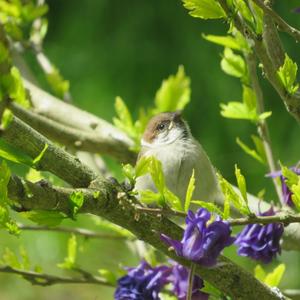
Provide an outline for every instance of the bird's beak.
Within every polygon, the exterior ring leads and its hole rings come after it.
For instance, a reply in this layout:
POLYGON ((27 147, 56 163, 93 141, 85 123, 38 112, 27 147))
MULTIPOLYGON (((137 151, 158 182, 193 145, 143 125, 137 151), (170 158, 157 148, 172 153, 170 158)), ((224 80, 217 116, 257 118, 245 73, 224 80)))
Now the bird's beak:
POLYGON ((171 130, 174 125, 173 121, 171 121, 169 125, 168 130, 171 130))

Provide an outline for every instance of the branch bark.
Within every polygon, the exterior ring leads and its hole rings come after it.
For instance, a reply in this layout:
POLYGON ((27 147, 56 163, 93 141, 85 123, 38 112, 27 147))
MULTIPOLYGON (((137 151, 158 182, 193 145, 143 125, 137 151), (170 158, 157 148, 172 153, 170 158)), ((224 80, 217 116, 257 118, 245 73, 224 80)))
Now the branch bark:
MULTIPOLYGON (((148 243, 176 261, 188 267, 190 266, 190 262, 177 256, 173 251, 169 251, 168 246, 160 240, 160 233, 163 233, 175 239, 181 239, 183 232, 181 228, 163 216, 158 216, 137 211, 135 205, 119 187, 106 180, 98 180, 96 189, 100 192, 98 198, 94 198, 94 189, 80 189, 84 194, 85 201, 79 212, 95 214, 127 229, 140 239, 148 243)), ((277 294, 256 279, 252 275, 235 264, 225 257, 221 256, 219 262, 215 268, 204 268, 197 265, 196 273, 215 286, 224 293, 229 295, 235 299, 250 299, 258 297, 268 300, 280 299, 277 294)), ((70 214, 69 196, 75 190, 67 188, 54 187, 40 183, 35 184, 28 182, 21 181, 18 177, 12 177, 9 183, 8 188, 9 197, 17 202, 25 209, 44 209, 61 211, 67 214, 70 214), (25 192, 29 190, 31 195, 25 192)))

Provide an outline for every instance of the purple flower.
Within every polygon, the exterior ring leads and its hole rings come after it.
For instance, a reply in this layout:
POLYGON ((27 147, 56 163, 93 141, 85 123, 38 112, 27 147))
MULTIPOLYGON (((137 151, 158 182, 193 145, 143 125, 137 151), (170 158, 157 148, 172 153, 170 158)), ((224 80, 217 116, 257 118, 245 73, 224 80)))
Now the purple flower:
MULTIPOLYGON (((287 179, 283 176, 281 171, 277 171, 269 174, 267 174, 267 176, 273 178, 280 177, 282 190, 283 202, 282 204, 287 205, 291 207, 294 207, 294 204, 291 197, 292 195, 292 193, 286 184, 285 180, 287 179)), ((298 169, 295 167, 289 168, 298 175, 300 175, 300 169, 298 169)))
POLYGON ((170 275, 171 269, 166 266, 160 266, 153 268, 145 261, 142 261, 138 267, 134 268, 128 268, 128 274, 122 277, 118 281, 118 285, 114 295, 114 300, 159 300, 159 293, 162 288, 168 281, 168 276, 170 275))
POLYGON ((215 265, 217 261, 217 258, 222 250, 234 242, 234 238, 230 237, 231 229, 228 223, 224 221, 219 217, 213 222, 208 225, 206 223, 210 220, 211 214, 206 209, 200 208, 195 214, 189 210, 186 219, 186 228, 183 237, 181 241, 173 240, 169 237, 161 233, 161 239, 174 248, 176 254, 190 260, 207 267, 215 265))
MULTIPOLYGON (((245 226, 243 230, 237 237, 235 244, 239 245, 238 254, 240 255, 249 257, 255 260, 258 260, 264 263, 270 263, 272 259, 276 257, 277 253, 281 254, 280 239, 284 230, 283 225, 279 223, 270 223, 272 224, 265 225, 253 224, 245 226)), ((266 212, 259 215, 263 216, 269 216, 275 214, 273 208, 271 208, 266 212)))
MULTIPOLYGON (((189 286, 188 280, 189 276, 189 272, 188 269, 183 266, 179 264, 175 264, 172 269, 172 273, 169 277, 170 282, 173 284, 173 292, 178 298, 178 300, 185 300, 187 295, 187 293, 189 286)), ((199 276, 195 275, 193 280, 192 295, 192 300, 207 300, 209 296, 209 295, 199 290, 200 289, 204 287, 203 281, 199 276)))

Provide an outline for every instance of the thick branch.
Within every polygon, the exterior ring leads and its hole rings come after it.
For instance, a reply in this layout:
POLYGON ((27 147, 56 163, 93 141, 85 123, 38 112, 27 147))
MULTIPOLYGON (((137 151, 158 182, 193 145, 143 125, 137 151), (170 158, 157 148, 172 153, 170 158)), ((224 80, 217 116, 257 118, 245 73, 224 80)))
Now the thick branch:
POLYGON ((20 275, 26 280, 32 283, 33 285, 48 286, 56 284, 97 284, 107 286, 114 287, 112 284, 101 278, 91 274, 87 277, 83 278, 63 277, 43 273, 39 273, 32 271, 13 268, 9 266, 1 266, 0 271, 2 273, 9 273, 13 274, 20 275))
POLYGON ((106 141, 108 145, 105 150, 107 154, 114 156, 121 161, 134 163, 137 155, 130 150, 134 143, 126 134, 107 122, 70 104, 64 102, 43 91, 31 83, 25 80, 24 83, 26 87, 30 92, 31 98, 34 108, 34 112, 44 116, 58 123, 66 126, 70 128, 81 130, 80 132, 91 133, 98 138, 101 137, 101 141, 97 141, 98 144, 102 141, 106 141))
POLYGON ((40 170, 50 171, 73 186, 78 187, 86 187, 98 176, 75 157, 66 152, 61 148, 56 146, 50 141, 16 117, 14 117, 8 127, 2 132, 1 136, 5 141, 21 150, 33 159, 39 155, 47 143, 48 147, 38 164, 37 167, 40 170))
MULTIPOLYGON (((98 184, 99 196, 95 200, 93 190, 85 189, 80 189, 84 193, 85 199, 83 206, 80 210, 81 213, 91 213, 107 219, 108 220, 127 229, 140 239, 143 240, 173 259, 189 268, 190 262, 175 255, 175 252, 170 252, 167 245, 160 240, 159 234, 163 233, 175 239, 181 239, 182 233, 182 229, 163 216, 157 216, 137 211, 134 204, 130 202, 126 194, 111 183, 102 179, 98 184)), ((267 300, 280 299, 275 293, 253 277, 250 273, 242 269, 228 259, 221 256, 219 262, 215 268, 204 268, 198 265, 196 271, 203 279, 208 281, 222 291, 235 299, 252 299, 253 297, 267 300)), ((9 197, 17 201, 26 209, 54 209, 69 214, 70 210, 69 205, 69 196, 73 190, 64 188, 53 187, 39 183, 39 184, 26 183, 26 190, 23 182, 14 177, 10 182, 8 187, 9 191, 9 197), (24 191, 30 189, 30 196, 24 191)))
POLYGON ((264 4, 265 3, 261 0, 253 0, 253 2, 257 4, 264 12, 264 13, 269 15, 279 27, 282 31, 284 31, 293 37, 296 41, 300 42, 300 31, 299 31, 295 28, 291 26, 284 20, 271 8, 264 4))
POLYGON ((25 109, 12 101, 9 106, 15 115, 32 127, 50 139, 58 142, 73 149, 95 153, 108 154, 116 158, 122 162, 128 162, 128 158, 132 163, 135 159, 135 154, 127 148, 126 150, 121 146, 124 145, 117 140, 114 140, 106 135, 102 136, 96 131, 84 131, 80 129, 70 127, 52 120, 46 117, 25 109))

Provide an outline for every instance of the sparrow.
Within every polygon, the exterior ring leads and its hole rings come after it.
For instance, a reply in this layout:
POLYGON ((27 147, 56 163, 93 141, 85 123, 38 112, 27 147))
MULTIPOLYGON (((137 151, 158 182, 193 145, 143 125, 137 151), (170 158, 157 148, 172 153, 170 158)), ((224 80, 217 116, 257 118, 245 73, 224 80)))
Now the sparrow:
MULTIPOLYGON (((184 202, 189 181, 194 169, 195 183, 195 187, 192 199, 197 200, 220 203, 222 195, 215 171, 209 159, 201 145, 192 135, 189 127, 186 121, 182 119, 181 112, 177 111, 175 112, 165 112, 156 115, 149 120, 141 140, 141 149, 138 156, 138 160, 145 156, 153 156, 161 162, 166 184, 169 190, 181 199, 182 203, 184 202)), ((150 174, 145 175, 137 178, 135 186, 137 192, 148 189, 156 192, 157 190, 151 178, 150 174)))

